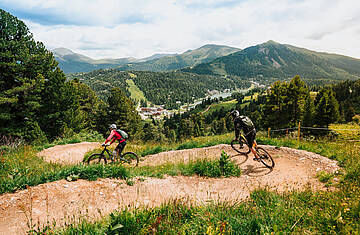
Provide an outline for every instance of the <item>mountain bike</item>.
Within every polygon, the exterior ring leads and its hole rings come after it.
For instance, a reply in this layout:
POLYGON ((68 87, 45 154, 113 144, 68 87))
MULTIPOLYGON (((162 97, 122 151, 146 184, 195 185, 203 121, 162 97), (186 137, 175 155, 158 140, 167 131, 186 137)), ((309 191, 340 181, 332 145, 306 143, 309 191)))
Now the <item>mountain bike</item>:
POLYGON ((119 156, 114 157, 110 150, 106 149, 109 145, 105 144, 107 145, 102 145, 104 148, 101 153, 95 153, 90 156, 86 159, 83 161, 87 164, 107 164, 107 162, 116 162, 134 167, 138 166, 139 160, 139 159, 136 153, 132 152, 126 152, 122 154, 119 156))
MULTIPOLYGON (((256 144, 254 148, 256 152, 255 160, 260 161, 268 168, 274 168, 275 164, 274 160, 271 156, 264 148, 260 147, 256 144)), ((231 147, 237 152, 241 154, 246 155, 250 153, 251 149, 245 137, 241 134, 239 139, 237 140, 233 139, 231 143, 231 147)))

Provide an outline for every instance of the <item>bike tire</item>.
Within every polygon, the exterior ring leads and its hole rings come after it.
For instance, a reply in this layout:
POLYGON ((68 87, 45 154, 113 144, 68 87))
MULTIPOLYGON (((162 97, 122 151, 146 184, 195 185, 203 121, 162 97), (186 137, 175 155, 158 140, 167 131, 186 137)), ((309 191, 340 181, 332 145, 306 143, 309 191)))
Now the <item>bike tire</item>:
POLYGON ((274 168, 275 164, 274 160, 273 159, 269 153, 264 149, 260 147, 258 147, 256 151, 257 151, 259 158, 260 156, 260 161, 268 168, 274 168))
POLYGON ((231 145, 232 148, 237 152, 241 154, 249 154, 251 151, 248 145, 247 146, 247 141, 241 136, 239 140, 232 140, 231 145))
POLYGON ((125 159, 125 161, 123 163, 132 167, 137 167, 139 162, 139 158, 136 153, 132 152, 125 152, 125 153, 121 155, 121 158, 125 159))
POLYGON ((97 154, 93 154, 87 159, 86 163, 89 165, 94 164, 106 164, 107 162, 107 160, 103 154, 95 153, 97 154))

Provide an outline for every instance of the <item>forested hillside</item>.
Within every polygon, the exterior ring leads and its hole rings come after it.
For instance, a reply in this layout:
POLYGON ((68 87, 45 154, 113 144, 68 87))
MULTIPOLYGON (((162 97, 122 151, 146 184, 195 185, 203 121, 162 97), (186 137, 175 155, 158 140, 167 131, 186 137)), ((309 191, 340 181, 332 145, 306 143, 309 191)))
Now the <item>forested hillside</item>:
POLYGON ((104 98, 108 96, 109 92, 112 87, 119 87, 126 91, 128 96, 130 95, 128 90, 129 86, 126 81, 131 79, 135 84, 144 94, 146 99, 154 104, 161 105, 166 105, 167 108, 171 108, 176 105, 176 101, 180 101, 182 103, 191 103, 194 99, 206 97, 208 91, 215 90, 222 91, 226 89, 242 89, 250 87, 250 82, 247 80, 243 80, 239 77, 235 76, 201 75, 175 71, 173 72, 157 72, 135 71, 121 71, 114 69, 109 69, 105 70, 97 70, 89 73, 71 74, 68 77, 72 79, 77 79, 89 85, 100 97, 104 98))
POLYGON ((319 79, 334 80, 344 80, 348 79, 353 80, 360 78, 360 60, 340 55, 315 52, 306 49, 298 48, 293 46, 281 44, 271 41, 265 43, 247 48, 239 52, 234 53, 230 55, 219 58, 211 62, 198 65, 193 68, 189 68, 182 70, 184 71, 202 74, 230 74, 248 78, 271 78, 284 79, 293 77, 299 74, 302 78, 315 80, 319 79))
MULTIPOLYGON (((255 124, 257 130, 268 130, 268 128, 275 130, 290 128, 297 128, 299 122, 305 127, 326 128, 332 123, 338 122, 343 123, 353 121, 360 122, 360 80, 354 81, 347 81, 332 85, 318 87, 311 94, 308 86, 299 76, 295 76, 291 81, 274 82, 268 90, 253 90, 246 94, 234 93, 229 101, 221 102, 218 100, 205 100, 194 109, 183 114, 177 114, 168 119, 165 119, 163 131, 168 138, 175 136, 180 139, 185 139, 191 136, 198 136, 216 134, 222 134, 233 130, 232 119, 227 117, 231 110, 238 109, 242 115, 249 116, 255 124)), ((309 130, 303 133, 308 134, 325 135, 329 132, 317 130, 315 133, 309 130)))

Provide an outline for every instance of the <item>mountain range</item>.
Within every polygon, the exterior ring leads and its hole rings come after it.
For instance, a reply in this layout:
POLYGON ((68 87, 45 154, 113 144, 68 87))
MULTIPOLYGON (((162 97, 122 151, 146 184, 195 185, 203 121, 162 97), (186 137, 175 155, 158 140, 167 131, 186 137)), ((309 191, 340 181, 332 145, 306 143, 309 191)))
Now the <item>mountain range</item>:
POLYGON ((52 51, 56 59, 59 63, 59 67, 66 73, 88 72, 99 69, 110 68, 116 68, 120 70, 154 71, 156 72, 161 71, 169 71, 184 68, 190 66, 194 66, 198 64, 209 62, 219 57, 227 55, 241 50, 240 49, 226 46, 216 45, 206 45, 194 50, 189 50, 181 54, 155 54, 149 57, 138 59, 130 57, 129 58, 109 59, 104 59, 96 60, 91 58, 71 51, 71 50, 64 48, 57 48, 52 51))
POLYGON ((223 75, 236 75, 245 78, 269 78, 284 79, 293 77, 298 74, 303 78, 308 79, 349 80, 360 79, 360 60, 345 56, 313 51, 306 49, 284 44, 280 44, 273 41, 268 42, 254 46, 249 47, 243 50, 226 56, 220 57, 210 62, 197 65, 192 68, 186 68, 182 71, 200 74, 223 75))

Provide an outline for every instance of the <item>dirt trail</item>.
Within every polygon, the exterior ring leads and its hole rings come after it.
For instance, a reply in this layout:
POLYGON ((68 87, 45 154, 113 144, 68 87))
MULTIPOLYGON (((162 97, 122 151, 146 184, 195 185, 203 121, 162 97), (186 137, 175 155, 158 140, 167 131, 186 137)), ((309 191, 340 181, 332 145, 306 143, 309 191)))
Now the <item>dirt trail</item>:
MULTIPOLYGON (((317 190, 325 190, 324 186, 316 180, 315 176, 318 171, 332 172, 338 170, 336 162, 318 155, 304 151, 285 148, 277 149, 271 146, 264 146, 274 158, 276 164, 273 170, 265 168, 261 163, 253 161, 250 154, 248 159, 246 156, 236 154, 229 145, 220 145, 211 147, 196 149, 173 151, 148 156, 139 165, 157 165, 169 162, 186 162, 200 158, 219 158, 222 151, 229 153, 242 169, 242 177, 220 178, 214 179, 201 177, 167 176, 163 179, 149 178, 142 180, 137 180, 133 186, 128 186, 123 180, 109 179, 101 179, 93 182, 82 180, 68 182, 64 180, 40 185, 14 193, 5 194, 0 196, 0 234, 23 234, 29 229, 27 224, 31 217, 33 223, 44 224, 48 221, 56 221, 57 226, 76 221, 80 218, 95 219, 108 214, 113 210, 128 207, 132 208, 146 206, 157 206, 162 203, 177 199, 183 199, 195 203, 206 203, 210 201, 225 201, 244 200, 249 196, 251 191, 259 187, 264 187, 281 192, 292 190, 303 190, 308 187, 317 190)), ((69 146, 69 148, 75 148, 83 145, 79 144, 69 146)), ((83 159, 77 155, 75 159, 83 159)), ((66 162, 74 162, 72 159, 66 162)))

